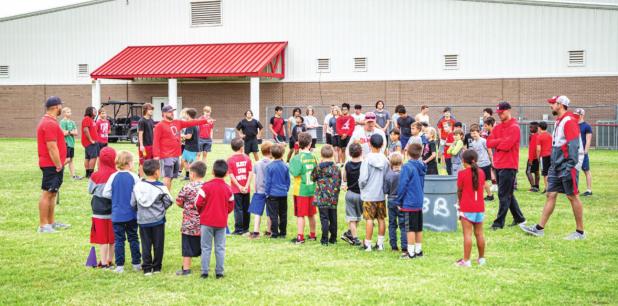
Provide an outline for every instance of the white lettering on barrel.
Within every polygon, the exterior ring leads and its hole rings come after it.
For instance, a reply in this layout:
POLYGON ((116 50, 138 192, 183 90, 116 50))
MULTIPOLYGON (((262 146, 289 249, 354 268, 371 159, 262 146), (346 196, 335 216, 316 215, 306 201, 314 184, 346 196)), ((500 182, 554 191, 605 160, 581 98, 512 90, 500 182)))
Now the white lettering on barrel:
POLYGON ((440 197, 435 200, 433 214, 445 217, 449 217, 450 213, 447 206, 447 201, 443 198, 440 197))
POLYGON ((425 213, 428 211, 429 211, 429 207, 430 201, 426 196, 423 201, 423 207, 422 212, 425 213))

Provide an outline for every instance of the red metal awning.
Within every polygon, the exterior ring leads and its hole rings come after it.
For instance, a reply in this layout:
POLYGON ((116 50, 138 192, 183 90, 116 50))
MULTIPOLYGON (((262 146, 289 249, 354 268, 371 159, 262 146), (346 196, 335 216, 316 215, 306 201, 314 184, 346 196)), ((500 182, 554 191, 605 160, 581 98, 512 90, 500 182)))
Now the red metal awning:
POLYGON ((129 46, 91 73, 92 79, 124 79, 147 78, 197 78, 220 77, 261 77, 284 78, 285 72, 285 63, 284 52, 288 42, 258 42, 253 43, 196 44, 190 45, 136 46, 129 46))

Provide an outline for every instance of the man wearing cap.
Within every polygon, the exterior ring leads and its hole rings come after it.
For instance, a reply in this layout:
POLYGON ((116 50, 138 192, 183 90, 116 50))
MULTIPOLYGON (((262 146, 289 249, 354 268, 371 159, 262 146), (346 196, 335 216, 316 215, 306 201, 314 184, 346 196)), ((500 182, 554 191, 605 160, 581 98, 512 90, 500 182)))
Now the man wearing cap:
POLYGON ((154 129, 153 142, 153 156, 155 160, 160 160, 161 164, 161 172, 163 177, 163 181, 168 190, 171 190, 172 178, 177 178, 179 170, 179 157, 181 154, 181 129, 207 123, 207 119, 200 119, 183 121, 183 120, 174 119, 174 114, 175 108, 169 105, 165 105, 162 109, 163 120, 156 125, 154 129))
POLYGON ((565 239, 570 240, 576 240, 585 239, 583 220, 583 207, 578 195, 577 182, 577 168, 580 163, 579 159, 583 157, 583 150, 580 150, 581 146, 580 132, 576 116, 567 110, 571 101, 565 96, 555 96, 547 100, 551 106, 552 114, 557 118, 554 127, 551 160, 551 164, 548 175, 547 198, 539 223, 530 227, 522 226, 522 230, 530 235, 539 236, 543 236, 545 226, 554 209, 558 193, 564 193, 570 201, 575 218, 576 224, 576 231, 567 236, 565 239))
POLYGON ((494 165, 496 172, 498 186, 499 208, 497 216, 492 225, 492 231, 504 228, 506 215, 509 209, 513 217, 513 222, 510 226, 525 224, 525 218, 520 209, 514 194, 514 189, 519 160, 520 130, 517 120, 511 116, 511 107, 508 102, 505 101, 498 103, 497 112, 502 124, 496 125, 487 139, 487 147, 494 150, 494 165))
POLYGON ((39 233, 54 233, 57 229, 70 227, 69 225, 60 223, 55 221, 54 213, 56 197, 61 185, 63 181, 63 168, 66 158, 67 150, 63 131, 57 121, 57 116, 61 115, 62 107, 62 101, 57 97, 53 96, 48 98, 45 104, 46 109, 46 113, 40 121, 37 127, 37 145, 39 162, 39 166, 43 174, 41 187, 42 193, 39 202, 39 233))
POLYGON ((350 159, 349 150, 350 144, 357 143, 361 144, 363 151, 363 156, 365 156, 371 152, 369 141, 373 134, 379 134, 383 139, 383 144, 380 150, 383 154, 387 143, 385 134, 383 130, 376 127, 376 117, 375 113, 371 112, 367 112, 364 116, 364 124, 361 128, 355 129, 346 148, 346 156, 350 159))
POLYGON ((588 152, 591 145, 593 131, 591 126, 585 121, 585 110, 581 108, 575 109, 575 114, 579 116, 579 123, 580 133, 584 155, 581 167, 581 169, 584 173, 586 177, 587 188, 586 192, 582 193, 582 196, 591 196, 592 194, 591 187, 592 183, 592 179, 590 169, 588 152))

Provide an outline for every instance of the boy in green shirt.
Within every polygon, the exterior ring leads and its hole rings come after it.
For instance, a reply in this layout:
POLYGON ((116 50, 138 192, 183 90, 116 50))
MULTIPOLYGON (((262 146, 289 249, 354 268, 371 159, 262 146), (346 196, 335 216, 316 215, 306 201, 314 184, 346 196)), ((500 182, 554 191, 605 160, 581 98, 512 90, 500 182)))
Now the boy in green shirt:
POLYGON ((65 107, 62 111, 64 115, 60 123, 61 128, 65 136, 65 140, 67 147, 67 153, 65 165, 69 164, 69 169, 71 177, 77 180, 81 180, 81 177, 75 175, 74 163, 73 162, 74 154, 75 138, 78 134, 76 123, 70 119, 71 115, 71 108, 65 107))
POLYGON ((316 186, 311 177, 312 170, 317 167, 317 161, 310 151, 312 140, 311 135, 305 132, 301 132, 298 136, 299 147, 301 148, 300 153, 294 156, 290 162, 289 167, 290 174, 294 177, 293 182, 294 211, 297 218, 297 228, 298 226, 297 237, 291 241, 296 244, 303 244, 305 241, 304 235, 305 217, 309 220, 310 233, 309 240, 316 241, 316 224, 315 215, 317 211, 315 206, 312 205, 314 195, 316 186))

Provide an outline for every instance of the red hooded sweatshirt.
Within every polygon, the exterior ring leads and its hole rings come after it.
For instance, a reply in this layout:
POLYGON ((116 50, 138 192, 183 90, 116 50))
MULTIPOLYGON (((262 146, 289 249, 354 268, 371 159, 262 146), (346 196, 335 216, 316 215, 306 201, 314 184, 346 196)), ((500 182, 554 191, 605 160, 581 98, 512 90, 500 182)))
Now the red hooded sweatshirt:
POLYGON ((497 169, 518 169, 520 140, 520 129, 517 121, 514 117, 509 120, 496 125, 491 134, 487 139, 487 147, 495 149, 494 158, 494 167, 497 169))
POLYGON ((177 120, 169 121, 163 120, 156 125, 154 129, 153 144, 153 156, 156 158, 162 158, 179 157, 181 154, 181 130, 184 128, 204 124, 208 121, 206 119, 190 120, 186 121, 175 119, 177 120))
POLYGON ((93 173, 90 178, 88 188, 89 193, 93 195, 91 203, 94 218, 95 217, 101 218, 107 216, 106 220, 111 218, 111 200, 104 197, 102 195, 103 190, 108 180, 112 174, 116 172, 115 163, 116 153, 114 149, 110 147, 106 147, 101 150, 99 157, 99 165, 98 171, 93 173))
POLYGON ((224 228, 227 226, 228 214, 234 210, 234 197, 230 186, 221 178, 213 178, 213 179, 203 184, 201 189, 199 190, 196 202, 197 209, 200 214, 200 224, 211 227, 220 228, 224 228))

